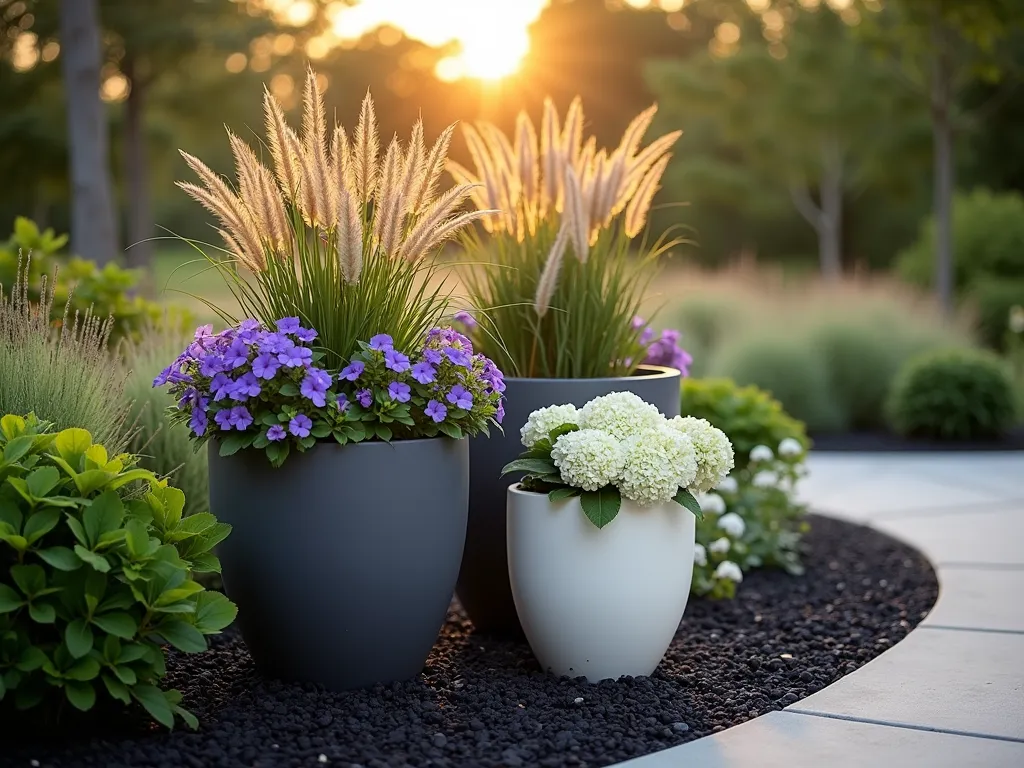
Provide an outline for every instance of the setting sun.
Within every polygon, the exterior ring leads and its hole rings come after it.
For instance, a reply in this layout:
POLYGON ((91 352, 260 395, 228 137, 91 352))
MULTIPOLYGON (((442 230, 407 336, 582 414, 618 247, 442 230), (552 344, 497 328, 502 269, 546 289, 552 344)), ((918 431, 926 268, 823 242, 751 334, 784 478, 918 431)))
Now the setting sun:
POLYGON ((336 36, 351 40, 384 25, 398 27, 409 37, 435 47, 454 42, 461 49, 437 63, 436 75, 447 82, 469 77, 492 81, 512 75, 517 71, 529 49, 528 28, 550 0, 517 0, 515 4, 496 0, 363 0, 355 6, 342 8, 335 13, 333 26, 336 36))

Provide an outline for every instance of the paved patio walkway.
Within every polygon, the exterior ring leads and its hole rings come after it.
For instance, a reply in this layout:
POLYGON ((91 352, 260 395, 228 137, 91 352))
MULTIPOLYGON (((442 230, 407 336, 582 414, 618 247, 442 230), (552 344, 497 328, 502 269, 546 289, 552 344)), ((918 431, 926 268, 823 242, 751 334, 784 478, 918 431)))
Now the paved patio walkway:
POLYGON ((995 768, 1024 766, 1024 452, 1011 453, 847 454, 813 454, 801 493, 816 512, 873 526, 918 548, 928 556, 939 575, 940 595, 934 610, 906 639, 853 673, 789 707, 700 740, 619 764, 625 768, 746 768, 860 768, 971 766, 995 768))

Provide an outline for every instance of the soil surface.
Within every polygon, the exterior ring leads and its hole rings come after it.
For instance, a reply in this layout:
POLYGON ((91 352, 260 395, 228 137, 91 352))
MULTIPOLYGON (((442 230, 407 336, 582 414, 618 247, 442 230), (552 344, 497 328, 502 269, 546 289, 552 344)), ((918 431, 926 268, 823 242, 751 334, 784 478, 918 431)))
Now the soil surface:
POLYGON ((345 693, 260 679, 239 636, 231 632, 213 639, 211 651, 196 656, 170 655, 168 684, 184 692, 184 703, 202 721, 198 733, 179 727, 172 734, 122 718, 105 718, 102 726, 30 736, 5 733, 0 742, 1 766, 152 766, 156 768, 245 768, 330 765, 341 768, 603 766, 693 740, 796 702, 848 674, 903 638, 928 613, 938 594, 932 568, 919 553, 871 529, 811 515, 803 578, 769 570, 748 574, 733 602, 692 599, 666 658, 651 678, 630 678, 594 685, 543 674, 527 646, 479 637, 455 604, 425 669, 416 681, 345 693))

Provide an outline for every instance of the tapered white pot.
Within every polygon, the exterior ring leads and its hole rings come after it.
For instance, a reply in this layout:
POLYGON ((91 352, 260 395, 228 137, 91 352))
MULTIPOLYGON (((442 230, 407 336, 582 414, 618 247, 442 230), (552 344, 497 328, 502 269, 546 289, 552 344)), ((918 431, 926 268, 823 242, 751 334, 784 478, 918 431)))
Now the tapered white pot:
POLYGON ((557 675, 584 676, 591 682, 624 676, 649 676, 663 658, 683 616, 691 585, 695 536, 695 515, 674 502, 644 508, 624 499, 617 517, 600 530, 583 513, 578 497, 552 503, 545 494, 524 492, 515 484, 507 490, 507 531, 509 574, 515 605, 526 637, 541 666, 557 675))

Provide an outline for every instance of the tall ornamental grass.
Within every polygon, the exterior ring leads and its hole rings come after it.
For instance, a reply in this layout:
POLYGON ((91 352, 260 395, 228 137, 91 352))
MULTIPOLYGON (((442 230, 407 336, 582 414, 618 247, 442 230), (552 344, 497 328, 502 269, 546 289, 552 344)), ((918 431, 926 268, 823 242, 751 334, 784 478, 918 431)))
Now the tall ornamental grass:
MULTIPOLYGON (((382 153, 372 98, 367 93, 357 125, 351 137, 341 125, 329 126, 316 76, 310 70, 304 88, 302 128, 298 133, 287 124, 281 104, 267 91, 264 100, 267 140, 273 168, 265 167, 246 143, 229 131, 229 140, 236 163, 237 192, 202 162, 186 152, 181 153, 203 185, 180 181, 178 185, 217 217, 228 258, 214 258, 243 314, 271 327, 282 317, 298 315, 305 326, 315 328, 326 354, 325 366, 336 369, 357 349, 357 341, 385 332, 392 337, 396 348, 410 348, 446 313, 450 292, 436 279, 438 247, 490 211, 458 212, 475 188, 464 183, 442 192, 440 184, 454 127, 450 125, 430 147, 425 143, 422 122, 417 122, 404 147, 395 137, 382 153)), ((240 319, 220 308, 212 307, 232 324, 240 319)))
POLYGON ((551 100, 546 102, 539 134, 526 112, 518 115, 515 135, 509 138, 490 122, 462 126, 475 169, 448 162, 451 175, 462 185, 476 185, 469 196, 480 212, 493 211, 481 219, 487 234, 469 233, 464 238, 469 257, 463 278, 471 305, 477 310, 476 345, 505 371, 519 377, 584 378, 628 375, 643 358, 642 330, 630 322, 639 313, 658 258, 678 242, 663 236, 650 243, 644 236, 635 255, 631 253, 634 238, 644 232, 650 207, 680 132, 668 133, 642 149, 640 144, 656 112, 653 106, 633 119, 616 149, 598 148, 594 137, 583 140, 584 111, 578 97, 570 106, 563 125, 551 100))

